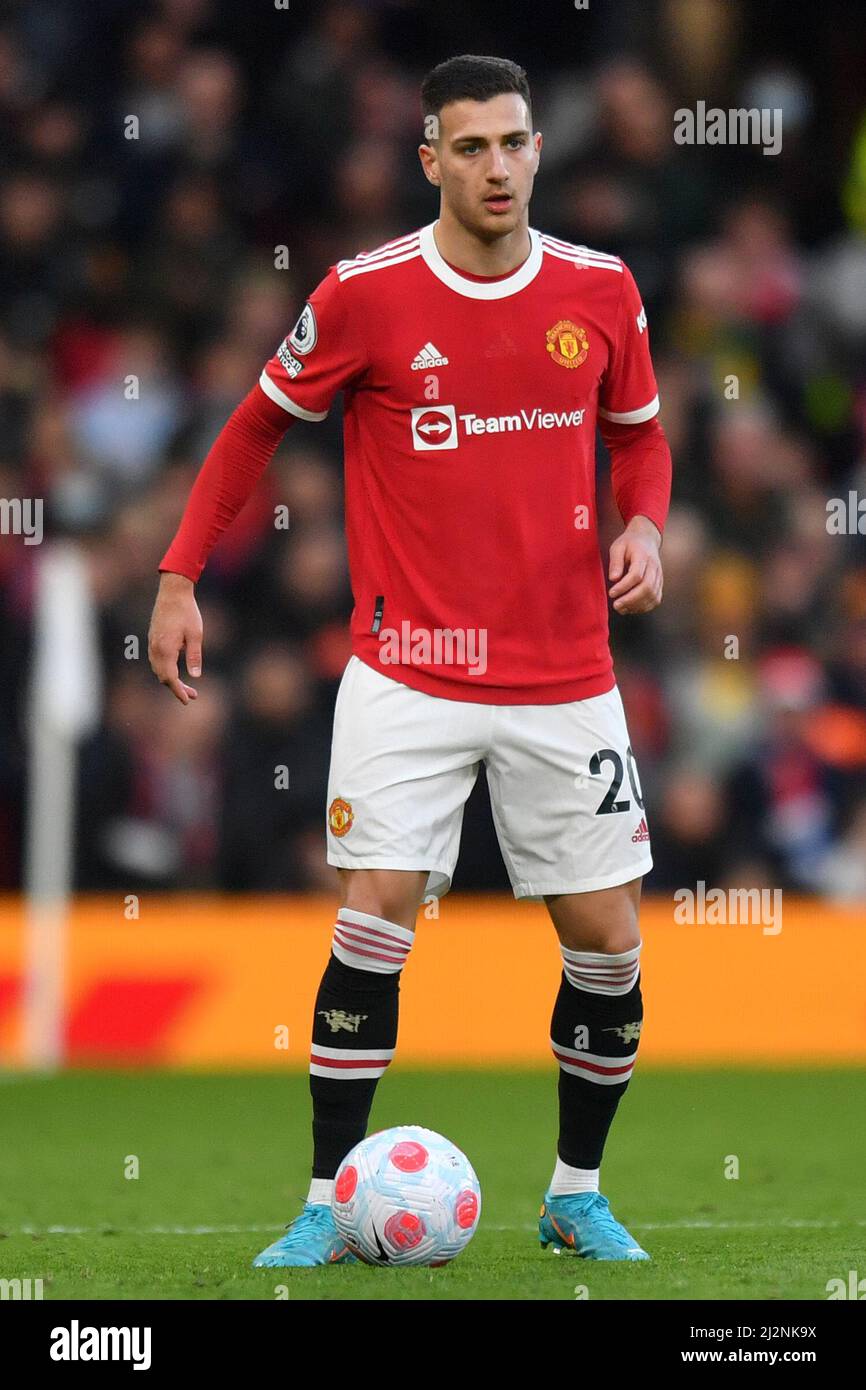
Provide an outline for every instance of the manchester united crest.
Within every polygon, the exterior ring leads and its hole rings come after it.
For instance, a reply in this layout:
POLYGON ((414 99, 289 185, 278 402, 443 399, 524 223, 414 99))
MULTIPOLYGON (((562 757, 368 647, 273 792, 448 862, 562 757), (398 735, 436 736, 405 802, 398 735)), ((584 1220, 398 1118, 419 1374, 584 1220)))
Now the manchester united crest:
POLYGON ((559 320, 546 334, 548 352, 556 363, 569 369, 576 368, 584 362, 588 354, 589 344, 586 330, 577 326, 569 320, 559 320))
POLYGON ((354 815, 351 804, 345 800, 338 797, 333 800, 329 808, 328 815, 329 828, 334 836, 341 838, 349 832, 353 823, 354 815))

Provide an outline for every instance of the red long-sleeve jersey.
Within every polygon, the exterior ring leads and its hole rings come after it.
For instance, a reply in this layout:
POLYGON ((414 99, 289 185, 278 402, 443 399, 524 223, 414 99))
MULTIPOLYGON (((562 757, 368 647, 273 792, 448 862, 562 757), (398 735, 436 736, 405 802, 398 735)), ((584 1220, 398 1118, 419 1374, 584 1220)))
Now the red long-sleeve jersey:
POLYGON ((487 669, 481 677, 455 664, 388 663, 388 675, 435 696, 492 703, 557 703, 604 693, 615 683, 608 641, 607 585, 596 530, 595 427, 598 422, 612 455, 612 486, 624 522, 643 514, 663 531, 670 498, 671 455, 657 420, 658 394, 650 358, 646 318, 634 280, 622 260, 530 231, 531 253, 517 271, 490 280, 466 275, 442 260, 432 226, 333 267, 307 303, 297 323, 215 442, 193 489, 179 532, 159 567, 197 579, 212 545, 252 490, 283 434, 295 419, 322 420, 339 390, 343 390, 347 537, 354 599, 353 650, 376 668, 383 634, 486 631, 487 669))

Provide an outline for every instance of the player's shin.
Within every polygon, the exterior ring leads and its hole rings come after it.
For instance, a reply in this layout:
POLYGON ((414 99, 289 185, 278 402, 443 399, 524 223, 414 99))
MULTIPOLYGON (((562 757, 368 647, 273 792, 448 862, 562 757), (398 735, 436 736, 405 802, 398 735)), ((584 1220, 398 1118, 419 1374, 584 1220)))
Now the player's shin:
POLYGON ((551 1046, 559 1064, 559 1097, 560 1125, 557 1162, 550 1188, 552 1195, 598 1190, 600 1164, 607 1135, 634 1066, 643 1018, 639 965, 640 946, 618 954, 574 951, 561 946, 564 969, 551 1023, 551 1046))
POLYGON ((335 1172, 346 1153, 365 1136, 376 1086, 395 1053, 398 1024, 399 977, 413 941, 413 931, 370 914, 342 908, 335 925, 332 950, 315 1002, 310 1067, 310 1089, 313 1106, 313 1170, 308 1202, 330 1202, 335 1172))

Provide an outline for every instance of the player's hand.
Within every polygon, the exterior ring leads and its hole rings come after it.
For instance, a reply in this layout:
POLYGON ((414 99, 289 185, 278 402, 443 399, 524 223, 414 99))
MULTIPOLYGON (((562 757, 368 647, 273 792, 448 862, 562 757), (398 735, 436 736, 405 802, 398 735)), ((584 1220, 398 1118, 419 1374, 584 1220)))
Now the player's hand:
POLYGON ((638 614, 650 611, 660 604, 663 590, 663 575, 659 552, 661 535, 655 525, 647 517, 634 517, 627 528, 611 545, 609 565, 609 596, 616 611, 623 614, 638 614))
POLYGON ((148 639, 148 654, 151 667, 160 682, 167 686, 184 706, 197 698, 197 691, 179 678, 178 655, 184 649, 187 671, 191 677, 201 676, 203 625, 192 582, 184 576, 163 572, 151 620, 148 639))

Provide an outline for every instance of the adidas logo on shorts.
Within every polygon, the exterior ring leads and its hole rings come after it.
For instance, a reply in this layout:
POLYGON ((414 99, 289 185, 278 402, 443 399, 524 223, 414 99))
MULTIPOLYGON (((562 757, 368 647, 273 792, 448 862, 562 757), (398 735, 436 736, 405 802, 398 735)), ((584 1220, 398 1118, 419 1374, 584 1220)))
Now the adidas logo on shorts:
POLYGON ((428 342, 417 354, 411 364, 411 369, 415 371, 427 370, 434 367, 448 365, 449 359, 441 354, 432 343, 428 342))
POLYGON ((633 843, 649 840, 649 833, 646 819, 642 817, 638 826, 631 838, 633 843))

